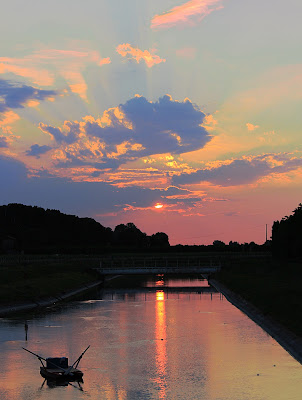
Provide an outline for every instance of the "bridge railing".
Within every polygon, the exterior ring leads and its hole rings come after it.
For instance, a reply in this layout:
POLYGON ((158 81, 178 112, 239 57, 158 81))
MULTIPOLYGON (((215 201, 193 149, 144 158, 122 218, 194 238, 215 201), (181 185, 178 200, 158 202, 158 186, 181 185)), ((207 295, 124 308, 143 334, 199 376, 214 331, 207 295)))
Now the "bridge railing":
POLYGON ((158 273, 195 273, 210 273, 218 271, 221 267, 221 263, 217 260, 194 257, 195 258, 165 258, 161 257, 149 258, 133 258, 107 258, 101 260, 98 270, 101 274, 123 274, 158 273))
POLYGON ((221 265, 220 261, 216 259, 186 258, 115 258, 101 259, 100 262, 99 267, 108 269, 109 268, 136 268, 145 269, 162 267, 169 268, 188 267, 215 266, 219 266, 221 265))

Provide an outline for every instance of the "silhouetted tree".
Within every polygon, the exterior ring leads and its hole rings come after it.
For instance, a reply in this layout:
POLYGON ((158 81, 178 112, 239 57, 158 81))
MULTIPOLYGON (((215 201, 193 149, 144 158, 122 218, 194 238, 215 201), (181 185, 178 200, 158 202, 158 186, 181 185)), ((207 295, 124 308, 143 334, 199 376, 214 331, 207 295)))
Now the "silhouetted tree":
POLYGON ((283 217, 280 221, 275 221, 273 225, 272 232, 272 243, 273 255, 278 257, 287 258, 293 258, 302 256, 302 206, 301 202, 295 210, 294 210, 292 215, 283 217))
POLYGON ((222 241, 218 240, 214 240, 212 246, 214 251, 225 251, 226 249, 226 244, 222 241))
POLYGON ((232 251, 241 251, 241 245, 237 242, 230 241, 228 245, 229 246, 229 250, 232 251))
POLYGON ((114 237, 115 243, 124 246, 138 247, 142 247, 147 246, 147 235, 139 230, 135 225, 135 224, 129 222, 125 225, 126 224, 121 224, 117 225, 114 231, 114 237))
POLYGON ((162 232, 158 232, 155 234, 151 235, 150 242, 151 247, 160 248, 165 248, 170 246, 169 241, 168 235, 162 232))

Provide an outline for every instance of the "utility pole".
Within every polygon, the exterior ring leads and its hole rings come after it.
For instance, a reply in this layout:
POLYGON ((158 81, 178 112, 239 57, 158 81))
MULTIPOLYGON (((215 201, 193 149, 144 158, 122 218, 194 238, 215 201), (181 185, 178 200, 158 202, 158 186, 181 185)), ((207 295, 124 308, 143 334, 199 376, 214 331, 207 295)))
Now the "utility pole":
POLYGON ((266 226, 266 241, 264 242, 267 242, 267 223, 266 226))

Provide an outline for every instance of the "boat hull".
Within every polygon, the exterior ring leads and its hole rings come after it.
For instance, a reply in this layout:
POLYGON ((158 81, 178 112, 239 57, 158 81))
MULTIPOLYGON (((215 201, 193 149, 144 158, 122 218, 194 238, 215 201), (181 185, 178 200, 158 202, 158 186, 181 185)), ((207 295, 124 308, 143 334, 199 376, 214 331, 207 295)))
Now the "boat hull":
POLYGON ((75 381, 81 381, 83 376, 83 372, 77 369, 73 368, 71 370, 69 374, 64 374, 64 372, 58 369, 51 369, 43 367, 40 367, 40 373, 43 378, 50 380, 54 380, 75 381))

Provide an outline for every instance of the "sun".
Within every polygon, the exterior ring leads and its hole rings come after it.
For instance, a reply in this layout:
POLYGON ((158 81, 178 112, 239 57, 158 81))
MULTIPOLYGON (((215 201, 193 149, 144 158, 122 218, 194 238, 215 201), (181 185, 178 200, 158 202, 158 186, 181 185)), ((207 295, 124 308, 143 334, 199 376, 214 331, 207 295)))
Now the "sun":
POLYGON ((159 209, 163 208, 163 204, 159 203, 157 203, 154 207, 154 208, 159 209))

